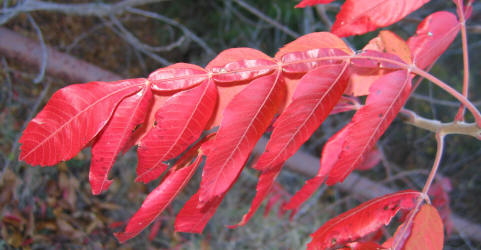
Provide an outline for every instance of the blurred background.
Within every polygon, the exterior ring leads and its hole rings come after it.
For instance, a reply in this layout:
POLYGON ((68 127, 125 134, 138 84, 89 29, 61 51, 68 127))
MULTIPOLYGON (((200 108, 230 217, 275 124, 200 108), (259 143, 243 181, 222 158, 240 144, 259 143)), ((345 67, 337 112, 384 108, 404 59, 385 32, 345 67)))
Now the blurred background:
MULTIPOLYGON (((277 206, 298 190, 317 166, 306 166, 305 161, 292 161, 278 179, 280 186, 274 189, 272 197, 280 197, 267 216, 263 216, 262 207, 246 226, 232 230, 225 226, 237 223, 248 209, 255 192, 257 171, 246 167, 235 187, 230 191, 202 235, 174 233, 175 214, 198 187, 200 180, 199 174, 150 228, 125 244, 119 244, 112 234, 122 229, 146 196, 159 182, 146 185, 135 183, 136 156, 134 149, 119 158, 111 174, 114 182, 108 192, 98 196, 92 195, 88 181, 90 149, 86 149, 73 159, 53 167, 33 167, 18 161, 18 140, 28 121, 36 115, 55 91, 70 84, 98 80, 144 77, 156 69, 177 62, 186 62, 204 66, 222 50, 235 47, 249 47, 258 49, 271 56, 283 45, 304 34, 319 31, 328 31, 342 2, 338 1, 328 5, 296 9, 296 0, 257 1, 249 0, 175 0, 64 1, 16 0, 0 0, 0 249, 64 249, 101 249, 105 248, 134 249, 302 249, 310 240, 309 235, 327 220, 365 201, 377 192, 410 188, 420 190, 432 165, 436 149, 434 134, 414 127, 396 119, 376 147, 381 156, 379 163, 369 171, 358 171, 348 184, 321 188, 291 220, 277 206), (374 191, 362 190, 365 185, 374 183, 374 191)), ((481 249, 481 211, 478 199, 481 189, 481 142, 466 136, 448 136, 438 180, 439 195, 434 195, 447 216, 450 209, 453 214, 452 230, 446 243, 446 249, 481 249)), ((443 91, 423 81, 406 106, 423 117, 451 122, 460 104, 443 91)), ((468 23, 469 47, 471 59, 471 78, 470 99, 481 109, 481 64, 479 51, 481 47, 481 3, 475 0, 472 18, 468 23)), ((462 89, 462 52, 459 36, 432 69, 432 73, 457 89, 462 89)), ((316 161, 326 140, 348 122, 353 112, 331 116, 302 148, 303 156, 316 161)), ((420 21, 434 11, 445 10, 455 13, 453 1, 434 0, 400 22, 387 28, 406 39, 414 33, 420 21)), ((372 38, 378 35, 377 31, 366 35, 347 38, 346 42, 355 50, 360 49, 372 38)), ((392 227, 382 232, 385 237, 394 232, 392 227)))

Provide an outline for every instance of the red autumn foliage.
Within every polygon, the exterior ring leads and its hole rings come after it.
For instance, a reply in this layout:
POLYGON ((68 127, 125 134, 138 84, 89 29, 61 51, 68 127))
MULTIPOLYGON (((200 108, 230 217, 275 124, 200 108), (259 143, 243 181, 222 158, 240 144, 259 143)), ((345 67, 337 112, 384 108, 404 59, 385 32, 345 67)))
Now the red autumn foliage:
MULTIPOLYGON (((205 158, 200 188, 183 207, 176 218, 175 227, 176 231, 201 233, 226 194, 238 178, 256 143, 272 124, 272 134, 264 152, 253 167, 261 171, 251 208, 234 227, 245 225, 271 191, 286 160, 293 155, 330 114, 336 113, 335 107, 345 105, 346 96, 368 95, 364 105, 356 111, 351 122, 328 141, 323 149, 319 173, 313 178, 282 207, 294 211, 325 181, 329 186, 341 182, 354 170, 372 167, 381 157, 374 147, 411 95, 412 68, 423 69, 435 62, 457 35, 461 25, 455 15, 445 12, 436 12, 429 16, 420 24, 416 33, 406 42, 391 32, 383 31, 367 45, 363 51, 356 53, 338 37, 364 33, 396 22, 424 4, 429 0, 386 0, 364 1, 346 0, 342 6, 331 33, 325 32, 307 34, 286 45, 272 58, 257 50, 246 48, 230 49, 222 52, 204 68, 195 65, 180 63, 156 70, 145 79, 131 79, 115 82, 94 82, 68 86, 55 93, 45 107, 30 123, 21 137, 21 159, 30 164, 46 166, 70 159, 88 145, 92 145, 92 160, 89 178, 94 195, 107 190, 111 182, 107 176, 118 154, 125 151, 134 144, 138 145, 137 181, 146 183, 156 179, 167 171, 158 187, 149 194, 136 214, 132 217, 124 231, 115 235, 122 242, 135 236, 156 219, 189 181, 205 158), (182 156, 172 167, 167 162, 182 156), (203 137, 205 130, 212 133, 203 137)), ((350 247, 354 249, 368 249, 381 246, 374 242, 357 242, 363 237, 388 224, 398 211, 414 209, 424 195, 416 191, 402 191, 369 201, 327 222, 312 235, 311 249, 326 249, 340 247, 350 247)), ((417 234, 402 239, 403 244, 432 244, 432 249, 438 249, 443 225, 435 208, 425 205, 414 217, 414 224, 408 230, 417 234), (435 226, 435 230, 428 232, 431 226, 435 226)), ((297 7, 329 3, 333 0, 304 0, 297 7)), ((357 107, 347 105, 341 111, 357 107)))

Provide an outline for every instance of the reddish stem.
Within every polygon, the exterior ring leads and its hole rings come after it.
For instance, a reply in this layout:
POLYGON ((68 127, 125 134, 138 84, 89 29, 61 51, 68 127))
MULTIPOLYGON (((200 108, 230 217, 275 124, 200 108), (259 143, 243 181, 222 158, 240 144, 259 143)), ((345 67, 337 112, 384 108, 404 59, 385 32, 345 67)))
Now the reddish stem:
MULTIPOLYGON (((463 51, 463 64, 464 68, 463 85, 463 96, 467 97, 469 88, 469 60, 468 45, 466 27, 466 18, 465 20, 463 1, 456 1, 458 15, 460 20, 461 28, 462 47, 463 51)), ((455 120, 460 121, 464 121, 464 117, 465 109, 464 105, 461 105, 455 118, 455 120)))
POLYGON ((428 199, 428 192, 439 168, 443 153, 444 149, 444 140, 445 134, 441 132, 436 133, 437 149, 436 157, 431 170, 422 191, 422 195, 418 199, 415 207, 410 213, 408 219, 402 226, 399 233, 394 240, 392 248, 393 250, 402 249, 404 244, 405 240, 410 232, 410 229, 415 216, 423 203, 423 201, 428 199))

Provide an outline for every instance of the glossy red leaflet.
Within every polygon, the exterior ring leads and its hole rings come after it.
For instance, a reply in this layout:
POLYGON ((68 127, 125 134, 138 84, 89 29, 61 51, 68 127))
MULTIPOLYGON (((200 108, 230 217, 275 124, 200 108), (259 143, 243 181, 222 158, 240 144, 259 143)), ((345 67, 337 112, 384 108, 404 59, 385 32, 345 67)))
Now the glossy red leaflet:
POLYGON ((137 92, 146 87, 146 79, 130 79, 114 82, 92 82, 84 84, 75 84, 61 89, 54 94, 43 109, 28 125, 19 141, 22 144, 20 148, 21 150, 20 159, 32 165, 51 165, 73 158, 91 140, 104 128, 120 101, 124 98, 137 92))
POLYGON ((179 169, 173 168, 166 176, 159 186, 152 191, 145 199, 141 207, 130 220, 124 232, 114 234, 120 242, 124 242, 134 237, 138 234, 154 221, 173 200, 189 181, 202 160, 202 156, 200 154, 195 161, 188 166, 183 167, 179 169))
POLYGON ((315 232, 311 235, 312 240, 308 245, 308 249, 333 249, 340 246, 343 246, 347 243, 356 241, 362 237, 377 230, 383 225, 387 225, 400 209, 406 210, 413 208, 417 199, 421 194, 420 192, 408 190, 382 196, 364 203, 326 222, 315 232))
POLYGON ((449 12, 444 11, 440 11, 432 14, 425 18, 419 25, 417 29, 416 34, 408 39, 407 43, 412 52, 414 64, 423 70, 436 61, 439 57, 450 45, 457 35, 460 29, 460 24, 455 15, 449 12))
POLYGON ((208 79, 208 75, 206 70, 196 65, 184 63, 178 63, 169 66, 165 68, 161 68, 153 72, 149 75, 148 79, 152 84, 152 89, 156 91, 174 91, 189 88, 199 84, 208 79))
POLYGON ((125 146, 129 139, 133 134, 134 129, 145 121, 147 111, 152 103, 152 93, 150 88, 146 88, 141 91, 122 100, 116 109, 111 119, 99 137, 92 146, 92 155, 89 178, 93 194, 98 194, 108 189, 112 181, 108 179, 108 174, 118 155, 125 146))
POLYGON ((216 136, 213 148, 209 153, 203 171, 199 194, 200 204, 204 203, 226 192, 228 188, 239 174, 256 143, 268 127, 282 102, 284 97, 285 88, 280 78, 281 72, 273 72, 275 73, 255 79, 245 88, 238 94, 234 97, 224 110, 222 122, 216 136))
MULTIPOLYGON (((240 62, 247 60, 270 61, 272 60, 272 58, 258 50, 250 48, 231 48, 223 51, 217 56, 206 66, 206 70, 211 72, 215 69, 221 69, 227 65, 232 64, 237 64, 240 62)), ((235 96, 247 86, 248 80, 243 81, 227 82, 217 82, 217 90, 219 94, 218 103, 212 119, 207 129, 211 129, 220 125, 223 115, 223 113, 226 107, 235 96)), ((242 77, 231 74, 228 74, 232 80, 237 79, 242 77)), ((253 77, 256 75, 251 75, 249 77, 253 77)))
POLYGON ((249 59, 245 60, 237 61, 226 64, 222 67, 214 67, 210 70, 213 74, 214 81, 219 82, 236 82, 250 80, 260 76, 265 75, 273 71, 277 68, 277 64, 274 60, 260 59, 249 59))
POLYGON ((156 124, 141 141, 138 150, 138 154, 139 160, 137 170, 137 177, 136 181, 140 181, 146 183, 157 178, 163 173, 168 166, 162 162, 174 158, 186 149, 199 138, 211 116, 217 101, 217 93, 213 81, 205 81, 201 84, 191 89, 177 93, 168 99, 157 112, 156 117, 156 124))
MULTIPOLYGON (((411 52, 406 42, 400 37, 388 30, 382 30, 377 37, 373 38, 362 50, 361 56, 374 56, 383 58, 393 60, 402 64, 403 63, 412 64, 412 59, 411 52)), ((351 68, 352 72, 349 85, 346 94, 356 96, 363 96, 369 94, 369 89, 372 83, 383 75, 390 72, 393 69, 400 69, 399 64, 394 65, 391 63, 382 62, 378 60, 371 60, 371 68, 363 67, 363 64, 357 65, 353 64, 351 68)), ((359 62, 363 60, 356 60, 359 62)))
POLYGON ((346 142, 340 155, 338 160, 329 175, 327 182, 328 185, 332 185, 345 179, 350 172, 359 165, 391 123, 406 101, 410 94, 411 84, 412 77, 405 71, 400 70, 385 75, 374 82, 370 89, 370 93, 367 98, 366 103, 363 107, 356 112, 351 122, 351 128, 346 136, 346 142))
POLYGON ((293 73, 295 74, 308 72, 320 66, 327 65, 336 64, 340 64, 344 62, 347 58, 347 54, 343 51, 339 49, 314 49, 306 51, 288 53, 281 57, 281 61, 283 65, 283 71, 287 73, 293 73))
POLYGON ((347 64, 321 66, 305 74, 301 79, 295 91, 290 104, 277 119, 274 124, 274 130, 263 154, 261 155, 254 168, 263 171, 271 169, 278 165, 282 165, 289 157, 291 157, 322 123, 327 117, 342 95, 347 86, 348 80, 347 64))
POLYGON ((175 232, 197 233, 201 234, 210 219, 215 213, 218 207, 221 203, 225 195, 225 193, 219 197, 216 197, 207 203, 200 207, 199 200, 199 191, 187 201, 177 215, 175 221, 175 232))
POLYGON ((341 10, 336 16, 336 20, 332 27, 331 32, 339 36, 343 37, 362 34, 372 31, 380 27, 384 27, 392 24, 400 20, 426 3, 430 0, 350 0, 346 0, 346 2, 342 5, 341 10))

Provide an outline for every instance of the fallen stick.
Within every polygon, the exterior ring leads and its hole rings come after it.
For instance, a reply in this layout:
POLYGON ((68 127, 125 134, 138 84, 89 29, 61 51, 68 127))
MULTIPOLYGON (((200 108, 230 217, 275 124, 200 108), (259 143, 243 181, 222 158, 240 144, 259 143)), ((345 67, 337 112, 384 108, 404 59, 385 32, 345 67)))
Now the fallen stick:
MULTIPOLYGON (((99 80, 108 81, 121 79, 120 75, 101 69, 94 65, 75 58, 67 54, 59 52, 48 46, 48 56, 47 73, 59 77, 75 82, 86 82, 99 80)), ((41 47, 39 43, 16 33, 5 28, 0 27, 0 54, 10 58, 16 59, 31 65, 39 66, 41 55, 41 47)), ((383 185, 372 181, 355 173, 351 173, 344 182, 336 185, 342 190, 367 199, 372 199, 386 194, 395 192, 396 191, 383 185)), ((316 175, 319 164, 319 158, 313 156, 301 151, 299 151, 286 162, 286 167, 292 171, 308 177, 316 175)), ((454 226, 458 232, 467 237, 477 241, 481 243, 481 226, 471 222, 455 214, 451 214, 454 226)), ((256 146, 254 153, 258 154, 262 153, 268 140, 263 137, 256 146)))
MULTIPOLYGON (((102 69, 94 65, 78 59, 47 46, 47 51, 48 55, 46 71, 47 74, 74 82, 86 82, 102 80, 107 81, 120 80, 122 77, 111 72, 102 69)), ((42 48, 38 42, 23 36, 6 28, 0 27, 0 54, 33 66, 39 66, 42 58, 42 48)))

